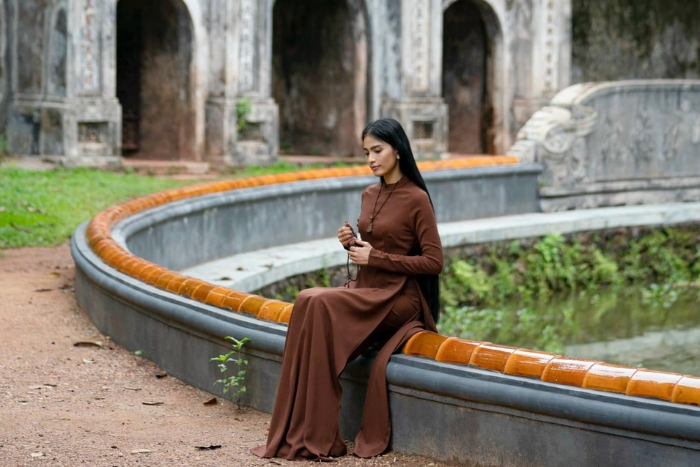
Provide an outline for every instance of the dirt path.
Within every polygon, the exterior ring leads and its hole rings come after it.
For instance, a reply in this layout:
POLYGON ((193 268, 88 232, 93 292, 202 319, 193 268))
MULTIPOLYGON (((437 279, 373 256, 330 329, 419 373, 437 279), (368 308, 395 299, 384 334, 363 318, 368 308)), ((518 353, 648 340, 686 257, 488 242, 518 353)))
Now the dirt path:
MULTIPOLYGON (((161 372, 153 364, 114 344, 94 327, 83 311, 77 307, 73 291, 74 266, 67 244, 56 248, 34 248, 0 251, 0 464, 4 466, 44 465, 57 466, 190 466, 231 466, 304 465, 285 461, 257 459, 249 453, 249 447, 265 442, 269 415, 250 409, 239 413, 233 404, 219 399, 215 405, 203 405, 214 396, 168 376, 159 378, 161 372), (196 446, 222 446, 213 450, 198 450, 196 446), (76 347, 77 342, 93 343, 76 347)), ((422 458, 403 456, 391 452, 381 457, 365 460, 347 456, 335 465, 345 466, 443 466, 447 465, 422 458)))

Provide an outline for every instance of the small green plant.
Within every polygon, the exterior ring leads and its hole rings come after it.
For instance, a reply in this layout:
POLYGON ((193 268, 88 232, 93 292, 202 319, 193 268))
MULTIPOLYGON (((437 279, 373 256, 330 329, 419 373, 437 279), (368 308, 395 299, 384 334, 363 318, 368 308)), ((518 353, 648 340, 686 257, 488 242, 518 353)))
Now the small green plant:
POLYGON ((237 130, 239 134, 246 128, 247 118, 250 114, 252 110, 252 104, 249 98, 245 97, 237 100, 236 104, 237 124, 237 130))
POLYGON ((243 346, 251 340, 246 337, 239 340, 231 336, 226 336, 225 339, 232 341, 232 350, 227 353, 211 358, 210 361, 215 361, 223 377, 215 382, 215 384, 219 383, 224 385, 223 392, 225 395, 231 392, 238 409, 241 410, 240 400, 242 394, 246 392, 245 377, 247 371, 243 368, 248 365, 248 361, 242 357, 241 353, 243 346), (227 376, 229 370, 228 363, 233 363, 238 371, 235 375, 227 376))
POLYGON ((134 354, 137 356, 143 356, 145 355, 145 351, 139 349, 139 350, 134 351, 134 354))

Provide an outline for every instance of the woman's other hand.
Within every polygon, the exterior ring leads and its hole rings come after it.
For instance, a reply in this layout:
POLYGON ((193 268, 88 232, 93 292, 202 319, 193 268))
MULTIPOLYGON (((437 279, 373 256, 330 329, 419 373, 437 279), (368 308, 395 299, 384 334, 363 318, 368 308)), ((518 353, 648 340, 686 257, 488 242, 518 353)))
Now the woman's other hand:
POLYGON ((373 248, 370 243, 355 238, 355 244, 349 248, 348 254, 351 260, 354 264, 362 266, 364 265, 368 265, 370 252, 373 248))
POLYGON ((354 234, 352 229, 348 221, 345 221, 344 225, 339 229, 337 235, 338 239, 344 248, 348 249, 351 245, 351 243, 354 238, 354 234))

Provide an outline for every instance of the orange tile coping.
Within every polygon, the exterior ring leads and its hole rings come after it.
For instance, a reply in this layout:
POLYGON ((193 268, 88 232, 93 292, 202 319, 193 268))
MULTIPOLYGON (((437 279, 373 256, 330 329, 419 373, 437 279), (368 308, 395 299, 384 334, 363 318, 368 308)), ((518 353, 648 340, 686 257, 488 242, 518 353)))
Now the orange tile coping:
POLYGON ((503 373, 515 376, 520 376, 540 378, 544 371, 548 363, 556 357, 561 356, 544 352, 521 349, 517 349, 510 357, 506 363, 503 373))
POLYGON ((586 375, 593 365, 599 362, 588 360, 563 357, 556 357, 547 364, 541 377, 542 381, 582 387, 586 375))
POLYGON ((627 389, 626 394, 632 396, 651 397, 671 401, 676 384, 683 378, 684 375, 640 369, 632 377, 629 382, 627 389))
MULTIPOLYGON (((413 335, 403 347, 403 354, 431 358, 439 362, 465 364, 514 376, 538 378, 546 382, 625 394, 631 396, 651 397, 682 404, 700 405, 700 378, 614 365, 589 360, 567 358, 560 355, 444 336, 425 331, 413 335)), ((130 276, 151 284, 158 288, 230 311, 250 313, 258 318, 283 323, 289 322, 293 308, 293 304, 232 290, 182 275, 134 256, 114 241, 111 236, 111 226, 122 219, 144 210, 181 199, 249 187, 314 179, 371 175, 369 168, 365 166, 319 169, 206 183, 156 193, 119 204, 97 214, 86 228, 86 239, 93 252, 109 265, 130 276)), ((424 171, 517 164, 519 158, 511 156, 480 156, 457 159, 418 162, 419 170, 424 171)))
POLYGON ((513 347, 490 344, 484 344, 475 349, 470 359, 469 364, 481 368, 500 372, 504 371, 507 362, 511 356, 517 349, 513 347))

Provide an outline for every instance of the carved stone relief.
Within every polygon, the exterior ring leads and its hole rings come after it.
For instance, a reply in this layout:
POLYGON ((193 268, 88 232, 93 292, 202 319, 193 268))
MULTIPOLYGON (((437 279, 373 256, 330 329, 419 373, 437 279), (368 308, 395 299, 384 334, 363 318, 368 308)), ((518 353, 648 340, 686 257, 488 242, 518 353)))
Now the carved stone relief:
POLYGON ((254 0, 243 0, 241 4, 241 13, 240 26, 241 30, 240 43, 240 90, 243 92, 252 90, 254 82, 255 31, 255 17, 256 9, 254 0))
POLYGON ((700 144, 700 114, 695 114, 694 122, 692 130, 692 135, 691 139, 693 144, 700 144))
POLYGON ((610 167, 611 164, 620 165, 625 165, 628 161, 628 152, 623 149, 622 136, 623 130, 620 124, 613 121, 609 114, 602 123, 602 133, 600 149, 604 166, 610 167))
POLYGON ((667 161, 674 159, 679 156, 685 144, 685 136, 682 125, 682 118, 670 117, 664 130, 662 158, 667 161))
POLYGON ((86 92, 96 92, 100 90, 100 42, 99 38, 100 30, 100 24, 98 0, 83 0, 81 37, 80 54, 82 61, 80 83, 81 89, 86 92))
POLYGON ((412 39, 413 63, 413 67, 412 90, 420 92, 428 91, 429 86, 429 38, 430 18, 429 14, 430 0, 417 0, 415 3, 415 14, 413 22, 413 35, 412 39))
POLYGON ((654 151, 655 147, 653 135, 653 127, 649 113, 643 109, 638 114, 635 120, 635 123, 632 129, 632 153, 636 162, 643 161, 648 162, 652 160, 654 156, 654 151))
POLYGON ((578 185, 587 181, 587 169, 590 162, 588 160, 585 142, 583 138, 578 138, 574 143, 572 147, 569 159, 569 165, 568 172, 570 175, 571 184, 578 185))
POLYGON ((557 53, 555 49, 556 39, 555 7, 553 0, 546 0, 545 17, 545 34, 544 51, 545 65, 544 90, 549 92, 556 88, 555 76, 556 54, 557 53))

